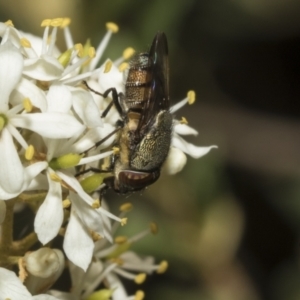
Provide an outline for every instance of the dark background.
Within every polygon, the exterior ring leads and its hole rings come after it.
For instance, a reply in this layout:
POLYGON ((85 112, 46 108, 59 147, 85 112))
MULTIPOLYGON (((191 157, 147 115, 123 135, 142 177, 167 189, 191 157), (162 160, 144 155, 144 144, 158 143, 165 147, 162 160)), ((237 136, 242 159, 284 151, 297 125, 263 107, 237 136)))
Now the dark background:
MULTIPOLYGON (((116 59, 126 47, 131 46, 138 50, 147 50, 157 30, 166 32, 169 44, 170 60, 170 91, 173 104, 186 96, 187 90, 194 89, 197 94, 197 101, 193 107, 186 107, 177 113, 178 118, 185 116, 191 125, 199 131, 199 136, 188 140, 198 145, 218 145, 219 149, 198 160, 190 158, 184 170, 176 176, 164 176, 154 185, 140 195, 136 194, 126 198, 109 193, 107 197, 112 206, 121 204, 124 200, 133 202, 135 207, 124 231, 133 233, 141 231, 149 221, 156 220, 160 227, 160 234, 142 241, 134 248, 141 253, 152 254, 159 260, 167 259, 171 266, 166 274, 149 277, 143 286, 128 286, 130 290, 145 289, 147 299, 232 300, 255 300, 262 299, 295 300, 300 299, 299 241, 300 221, 300 140, 299 104, 300 96, 300 2, 296 0, 168 0, 142 1, 124 0, 104 1, 38 0, 6 1, 0 0, 0 21, 12 20, 17 28, 41 36, 42 30, 39 25, 44 18, 72 17, 71 28, 75 41, 84 43, 87 37, 96 46, 105 32, 105 22, 113 21, 120 25, 120 32, 114 36, 104 56, 116 59)), ((58 44, 64 50, 62 39, 58 44)))

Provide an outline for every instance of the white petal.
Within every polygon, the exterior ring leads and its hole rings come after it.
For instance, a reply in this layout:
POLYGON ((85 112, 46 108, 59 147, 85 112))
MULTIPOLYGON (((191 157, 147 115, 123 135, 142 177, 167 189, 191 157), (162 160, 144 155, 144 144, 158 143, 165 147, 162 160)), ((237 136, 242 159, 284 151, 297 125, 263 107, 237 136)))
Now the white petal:
POLYGON ((43 294, 39 295, 33 296, 33 299, 38 300, 61 300, 61 298, 57 298, 53 296, 45 294, 43 294))
POLYGON ((5 200, 0 200, 0 225, 1 225, 5 218, 6 212, 6 205, 4 201, 5 200))
POLYGON ((11 121, 15 127, 19 127, 28 129, 36 132, 45 137, 50 138, 69 138, 75 135, 84 130, 84 126, 80 123, 72 116, 67 114, 61 113, 53 113, 39 113, 19 115, 14 117, 11 121))
POLYGON ((47 177, 43 174, 39 174, 33 179, 27 189, 28 191, 39 190, 45 190, 49 188, 47 177))
POLYGON ((99 110, 96 105, 90 93, 82 89, 77 89, 73 91, 72 90, 73 100, 73 106, 75 111, 87 127, 93 128, 95 127, 102 126, 102 121, 101 119, 99 110))
POLYGON ((167 170, 168 174, 174 175, 182 170, 186 163, 187 159, 186 155, 179 149, 177 148, 171 147, 165 164, 164 167, 167 170))
POLYGON ((94 243, 89 232, 83 226, 78 217, 72 206, 70 219, 65 235, 63 247, 68 259, 81 268, 86 271, 91 261, 94 247, 94 243))
POLYGON ((8 270, 3 268, 0 268, 0 291, 1 299, 10 299, 14 300, 15 299, 30 300, 33 298, 32 297, 26 288, 21 282, 14 272, 8 270))
POLYGON ((184 135, 198 135, 198 132, 193 128, 185 124, 178 123, 176 124, 175 124, 173 128, 174 128, 174 130, 177 134, 184 135))
POLYGON ((185 141, 185 140, 178 136, 174 135, 172 141, 172 145, 177 148, 181 150, 189 155, 194 158, 199 158, 207 154, 211 149, 216 148, 217 148, 217 146, 199 147, 185 141))
POLYGON ((34 227, 40 241, 44 244, 48 243, 51 240, 57 235, 62 223, 63 219, 62 193, 60 183, 51 180, 49 174, 47 174, 48 178, 49 186, 49 190, 47 195, 43 203, 40 207, 35 218, 34 227))
POLYGON ((6 192, 11 193, 16 193, 20 192, 23 184, 24 178, 24 169, 21 163, 19 156, 16 151, 16 149, 11 136, 7 129, 5 128, 1 131, 0 140, 0 164, 1 168, 0 177, 0 185, 6 192))
POLYGON ((31 78, 36 79, 42 81, 51 81, 59 78, 63 72, 64 70, 63 66, 53 57, 48 55, 44 55, 40 58, 36 59, 29 59, 25 60, 23 73, 31 78))
POLYGON ((0 97, 0 111, 2 112, 8 110, 8 104, 9 96, 14 88, 20 80, 23 67, 23 58, 20 52, 12 43, 8 41, 4 44, 0 46, 0 92, 1 90, 0 97))
POLYGON ((15 88, 11 95, 11 102, 13 105, 22 104, 25 98, 29 98, 32 104, 43 112, 45 112, 47 108, 47 102, 45 94, 43 91, 30 81, 24 78, 21 79, 21 80, 15 88))
POLYGON ((57 83, 52 85, 51 84, 48 94, 47 93, 48 112, 53 112, 68 113, 72 105, 72 95, 68 88, 64 85, 57 83))
POLYGON ((108 273, 106 277, 107 282, 108 280, 109 288, 114 291, 112 295, 112 300, 116 300, 127 299, 127 293, 121 281, 118 277, 118 276, 112 273, 108 273))

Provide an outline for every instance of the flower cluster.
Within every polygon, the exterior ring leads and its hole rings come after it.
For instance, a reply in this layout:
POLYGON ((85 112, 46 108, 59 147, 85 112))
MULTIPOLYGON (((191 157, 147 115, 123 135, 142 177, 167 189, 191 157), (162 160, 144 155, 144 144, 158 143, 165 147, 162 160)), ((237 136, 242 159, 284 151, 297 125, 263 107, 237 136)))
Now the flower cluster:
MULTIPOLYGON (((94 178, 92 188, 77 176, 79 168, 83 170, 98 165, 100 160, 113 154, 113 135, 95 149, 94 145, 114 131, 119 116, 115 110, 110 111, 106 118, 101 118, 101 114, 107 106, 106 100, 86 89, 82 82, 87 81, 92 88, 102 93, 112 87, 123 93, 127 66, 126 60, 135 52, 130 48, 126 49, 121 57, 114 61, 107 59, 98 67, 105 49, 113 33, 118 32, 118 27, 113 23, 106 23, 107 31, 96 50, 89 44, 74 44, 69 27, 70 20, 66 18, 43 20, 44 33, 42 38, 17 30, 10 21, 0 24, 0 91, 0 220, 1 230, 0 253, 0 265, 9 268, 15 264, 19 264, 19 278, 12 272, 4 268, 0 268, 0 297, 15 299, 80 299, 89 297, 105 278, 109 289, 97 291, 104 294, 97 299, 107 299, 112 295, 113 299, 142 299, 143 294, 140 290, 133 298, 128 297, 118 276, 124 276, 141 282, 145 273, 160 272, 166 267, 166 263, 156 266, 151 257, 142 258, 129 250, 129 246, 138 238, 124 239, 114 238, 118 225, 127 223, 123 212, 118 216, 112 214, 98 198, 97 193, 91 193, 102 187, 103 173, 94 178), (49 289, 62 272, 65 262, 61 251, 45 247, 31 253, 26 252, 38 240, 45 246, 59 234, 63 236, 63 249, 67 259, 72 279, 73 287, 71 293, 50 292, 53 296, 40 294, 49 289), (13 241, 10 229, 14 207, 18 203, 27 203, 36 213, 34 224, 34 232, 19 241, 13 241), (63 31, 67 50, 61 53, 55 45, 58 29, 63 31), (50 266, 43 261, 54 263, 50 266), (128 270, 139 272, 135 275, 128 270)), ((185 152, 196 159, 208 153, 212 147, 198 147, 186 142, 181 136, 189 134, 197 135, 197 131, 187 125, 185 120, 178 121, 174 119, 172 144, 165 168, 172 174, 181 171, 186 161, 185 152)), ((187 98, 172 107, 172 114, 187 103, 192 103, 195 97, 194 92, 189 92, 187 98)))

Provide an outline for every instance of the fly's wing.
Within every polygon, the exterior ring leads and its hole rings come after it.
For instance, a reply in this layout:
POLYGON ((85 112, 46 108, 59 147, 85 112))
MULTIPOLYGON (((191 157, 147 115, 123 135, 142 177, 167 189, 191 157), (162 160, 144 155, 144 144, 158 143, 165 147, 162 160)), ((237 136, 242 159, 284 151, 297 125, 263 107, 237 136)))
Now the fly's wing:
POLYGON ((157 115, 161 110, 169 110, 170 106, 169 93, 169 77, 168 54, 168 48, 166 35, 162 32, 158 32, 155 37, 153 41, 149 52, 148 65, 148 71, 146 81, 149 85, 149 87, 145 89, 145 103, 143 108, 141 117, 137 131, 142 134, 147 131, 147 127, 151 126, 157 115))

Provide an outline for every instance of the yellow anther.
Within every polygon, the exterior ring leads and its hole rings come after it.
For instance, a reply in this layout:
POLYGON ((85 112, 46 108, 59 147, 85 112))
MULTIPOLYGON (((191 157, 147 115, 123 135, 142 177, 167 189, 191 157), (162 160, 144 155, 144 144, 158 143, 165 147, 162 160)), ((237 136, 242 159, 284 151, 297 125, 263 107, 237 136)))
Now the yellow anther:
POLYGON ((95 50, 95 48, 94 47, 90 47, 88 50, 88 55, 90 58, 94 58, 96 53, 95 50))
POLYGON ((35 150, 33 146, 34 145, 29 145, 25 152, 25 159, 29 161, 32 160, 33 156, 34 156, 35 150))
POLYGON ((106 25, 107 30, 113 31, 111 32, 113 33, 117 33, 119 29, 118 25, 112 22, 107 22, 106 25))
POLYGON ((111 258, 110 260, 111 262, 116 264, 120 266, 122 266, 124 264, 124 260, 120 259, 122 258, 116 257, 115 258, 111 258))
POLYGON ((163 273, 167 270, 168 266, 168 262, 164 260, 163 262, 162 260, 157 270, 155 271, 159 274, 162 274, 163 273))
POLYGON ((132 210, 133 208, 133 207, 132 203, 128 203, 130 202, 126 203, 125 203, 120 206, 119 210, 123 212, 127 212, 132 210))
POLYGON ((62 204, 63 202, 63 208, 69 208, 71 205, 71 201, 68 199, 64 199, 66 200, 63 200, 62 204))
POLYGON ((81 43, 77 43, 79 44, 75 44, 74 47, 74 48, 77 52, 78 57, 82 57, 83 55, 83 47, 81 43))
POLYGON ((99 199, 95 199, 92 204, 92 208, 96 209, 100 207, 101 205, 99 199))
POLYGON ((56 182, 61 182, 62 181, 60 177, 55 173, 51 172, 50 175, 50 179, 56 182))
POLYGON ((8 26, 14 27, 14 25, 12 21, 11 20, 7 20, 4 24, 8 26))
POLYGON ((46 27, 51 25, 51 19, 44 19, 41 24, 41 27, 46 27))
POLYGON ((128 218, 122 218, 120 224, 121 222, 121 226, 123 226, 127 224, 127 222, 128 218))
POLYGON ((110 60, 108 60, 105 64, 103 73, 107 73, 111 70, 112 66, 112 61, 110 60))
POLYGON ((123 58, 125 59, 129 59, 135 52, 135 50, 131 47, 126 48, 123 52, 123 58))
POLYGON ((25 48, 31 48, 31 44, 29 40, 25 38, 21 38, 20 41, 21 46, 25 48))
POLYGON ((63 28, 69 26, 71 22, 71 19, 69 18, 63 18, 62 25, 61 23, 61 28, 63 28))
POLYGON ((195 91, 191 90, 187 93, 188 102, 190 105, 194 103, 196 99, 196 96, 195 91))
POLYGON ((62 18, 54 18, 56 19, 52 19, 50 25, 54 27, 60 27, 63 23, 64 19, 62 18))
POLYGON ((184 117, 182 117, 180 121, 181 124, 188 124, 188 122, 186 118, 184 117))
POLYGON ((71 58, 72 57, 73 49, 68 49, 68 50, 62 53, 58 58, 58 60, 63 67, 64 67, 68 66, 71 58))
POLYGON ((116 238, 115 236, 114 242, 117 244, 122 244, 126 242, 127 242, 128 238, 125 236, 117 236, 116 238))
POLYGON ((136 284, 141 284, 145 281, 146 277, 146 274, 145 273, 141 273, 137 275, 134 280, 136 284))
POLYGON ((112 148, 113 152, 114 156, 115 155, 119 154, 120 150, 120 148, 118 147, 114 147, 112 148))
POLYGON ((137 290, 139 291, 136 291, 135 295, 134 300, 143 300, 145 296, 145 293, 141 290, 137 290))
POLYGON ((98 241, 98 240, 102 239, 102 236, 96 232, 95 231, 91 231, 91 236, 94 242, 98 241))
POLYGON ((23 106, 26 112, 31 112, 33 108, 33 106, 31 100, 29 98, 25 98, 23 101, 23 106))
POLYGON ((130 65, 126 62, 124 62, 120 64, 118 68, 120 72, 122 72, 126 70, 129 66, 130 65))
POLYGON ((157 234, 158 232, 158 227, 156 223, 155 222, 151 222, 153 223, 150 223, 150 230, 152 234, 157 234))

